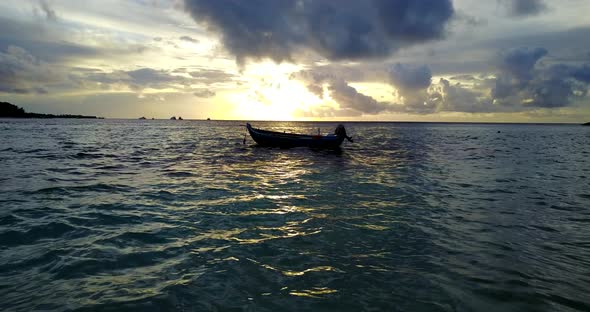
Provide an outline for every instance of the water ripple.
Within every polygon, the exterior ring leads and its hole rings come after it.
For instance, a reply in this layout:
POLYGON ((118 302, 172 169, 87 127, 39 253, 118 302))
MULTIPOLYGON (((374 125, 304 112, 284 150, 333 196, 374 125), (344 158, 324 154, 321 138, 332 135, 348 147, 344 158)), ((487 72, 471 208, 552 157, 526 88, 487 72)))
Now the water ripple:
MULTIPOLYGON (((589 311, 590 223, 587 147, 590 143, 587 128, 559 125, 486 125, 351 123, 346 126, 357 141, 336 152, 298 148, 285 150, 256 147, 250 140, 243 146, 243 128, 236 122, 100 120, 2 120, 4 141, 0 151, 0 204, 0 309, 12 311, 178 310, 333 311, 395 310, 452 311, 456 310, 551 311, 589 311)), ((259 126, 270 129, 313 133, 333 131, 334 123, 265 123, 259 126)))

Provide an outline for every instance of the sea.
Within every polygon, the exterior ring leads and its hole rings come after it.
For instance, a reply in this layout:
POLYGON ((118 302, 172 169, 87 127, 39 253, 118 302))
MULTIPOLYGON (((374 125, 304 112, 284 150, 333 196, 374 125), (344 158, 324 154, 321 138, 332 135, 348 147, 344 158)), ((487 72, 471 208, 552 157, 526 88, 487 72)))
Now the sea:
MULTIPOLYGON (((285 149, 258 147, 245 132, 245 121, 138 120, 0 119, 0 311, 590 311, 590 126, 541 124, 371 123, 344 122, 355 143, 344 142, 340 150, 285 149)), ((301 133, 332 133, 337 123, 317 122, 251 122, 256 128, 301 133)))

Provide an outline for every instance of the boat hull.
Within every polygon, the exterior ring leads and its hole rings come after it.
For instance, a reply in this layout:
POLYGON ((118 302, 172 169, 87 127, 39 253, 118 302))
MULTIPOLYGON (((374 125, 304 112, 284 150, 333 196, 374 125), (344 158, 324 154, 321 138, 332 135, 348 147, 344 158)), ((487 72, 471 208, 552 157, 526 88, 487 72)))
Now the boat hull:
POLYGON ((268 131, 254 128, 249 124, 247 124, 248 131, 253 140, 261 146, 287 148, 298 147, 306 147, 324 149, 334 149, 339 148, 345 138, 334 135, 320 136, 305 135, 268 131))

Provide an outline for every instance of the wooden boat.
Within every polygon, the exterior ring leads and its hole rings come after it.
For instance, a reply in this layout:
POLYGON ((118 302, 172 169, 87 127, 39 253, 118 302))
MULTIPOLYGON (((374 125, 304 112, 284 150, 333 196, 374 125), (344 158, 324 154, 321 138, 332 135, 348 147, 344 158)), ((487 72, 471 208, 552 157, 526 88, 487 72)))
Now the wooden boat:
POLYGON ((352 138, 347 136, 343 125, 338 126, 334 134, 324 135, 305 135, 301 134, 285 133, 270 131, 254 128, 247 122, 246 126, 249 133, 256 143, 261 146, 288 148, 295 147, 306 147, 328 149, 334 149, 339 147, 345 139, 346 139, 352 142, 352 138))

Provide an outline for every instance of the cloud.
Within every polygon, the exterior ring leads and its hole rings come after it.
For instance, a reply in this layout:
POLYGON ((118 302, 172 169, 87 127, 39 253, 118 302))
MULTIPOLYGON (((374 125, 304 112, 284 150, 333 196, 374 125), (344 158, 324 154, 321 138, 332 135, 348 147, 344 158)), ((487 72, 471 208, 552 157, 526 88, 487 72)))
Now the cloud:
POLYGON ((294 59, 297 53, 310 50, 326 58, 333 60, 348 60, 386 57, 401 48, 415 44, 442 38, 447 25, 454 13, 454 9, 451 0, 369 0, 365 1, 345 0, 338 1, 326 0, 279 1, 271 0, 234 1, 230 0, 211 1, 207 0, 184 0, 185 10, 191 14, 195 21, 206 25, 210 30, 219 34, 226 49, 236 57, 239 63, 243 63, 247 59, 256 59, 269 58, 277 62, 294 59))
POLYGON ((161 89, 166 88, 171 84, 182 84, 186 86, 187 82, 184 77, 169 74, 167 71, 161 70, 157 70, 150 68, 142 68, 137 70, 127 71, 126 74, 130 79, 128 80, 133 89, 148 87, 157 89, 161 89))
POLYGON ((320 98, 323 98, 324 96, 324 89, 322 86, 314 84, 308 84, 307 87, 308 91, 309 91, 314 94, 320 98))
POLYGON ((505 6, 507 10, 509 15, 515 17, 529 16, 536 15, 548 9, 547 5, 545 4, 543 0, 499 0, 499 2, 505 6))
POLYGON ((25 94, 34 93, 39 94, 43 94, 47 93, 46 88, 41 85, 45 82, 57 77, 54 75, 46 64, 40 61, 23 48, 11 46, 6 49, 6 52, 0 52, 0 92, 6 93, 25 94))
POLYGON ((534 74, 533 70, 538 61, 547 54, 547 50, 543 48, 533 48, 523 47, 504 51, 499 53, 497 63, 498 73, 496 74, 495 85, 491 91, 492 98, 502 105, 513 105, 515 101, 515 95, 528 87, 530 81, 534 79, 534 74), (507 99, 503 101, 498 101, 502 99, 507 99))
POLYGON ((463 12, 456 12, 454 18, 454 22, 459 24, 463 24, 466 26, 471 28, 483 26, 487 25, 488 21, 486 19, 473 16, 463 12))
POLYGON ((541 58, 547 55, 548 51, 543 48, 531 48, 526 47, 520 48, 513 49, 500 53, 500 58, 498 66, 502 71, 509 74, 517 80, 522 81, 530 80, 532 77, 532 70, 541 58))
POLYGON ((77 70, 70 76, 81 84, 87 84, 88 82, 99 83, 104 88, 117 88, 126 87, 138 91, 148 88, 157 89, 173 89, 182 92, 199 92, 203 98, 208 93, 201 93, 203 90, 194 91, 191 86, 207 86, 219 83, 223 83, 235 77, 234 75, 221 70, 214 69, 200 68, 194 69, 187 74, 187 69, 183 68, 172 70, 164 70, 145 67, 134 70, 118 70, 107 72, 100 70, 77 70))
POLYGON ((226 82, 235 78, 235 75, 222 70, 205 68, 201 67, 191 71, 188 73, 191 77, 196 79, 202 82, 207 84, 218 83, 226 82))
POLYGON ((55 11, 50 6, 47 2, 46 0, 41 0, 39 1, 40 7, 45 16, 47 20, 54 21, 58 20, 57 19, 57 15, 55 11))
POLYGON ((389 106, 387 103, 378 102, 371 97, 358 92, 358 91, 347 83, 341 80, 335 80, 330 84, 329 89, 331 93, 331 97, 339 104, 341 109, 357 112, 359 113, 356 115, 366 114, 370 114, 372 115, 380 113, 387 110, 389 106))
POLYGON ((430 86, 432 76, 431 71, 427 66, 423 65, 421 66, 409 65, 397 63, 391 67, 389 71, 390 75, 391 82, 400 90, 408 91, 412 91, 424 89, 430 86))
POLYGON ((579 66, 575 66, 560 64, 551 66, 550 71, 555 75, 560 75, 569 76, 574 79, 587 84, 590 84, 590 64, 584 64, 579 66))
MULTIPOLYGON (((307 86, 308 90, 322 98, 326 85, 332 99, 339 104, 344 113, 351 116, 379 114, 385 112, 399 112, 415 114, 429 114, 441 112, 483 113, 504 112, 526 112, 541 109, 554 109, 582 105, 587 98, 590 81, 590 64, 567 64, 555 63, 547 65, 540 62, 549 52, 544 48, 521 47, 502 51, 487 62, 496 69, 492 72, 482 73, 478 76, 465 74, 453 76, 450 80, 442 78, 435 83, 432 82, 432 72, 428 66, 411 64, 397 63, 391 66, 379 69, 369 65, 351 68, 347 65, 335 66, 319 66, 293 74, 291 78, 303 81, 307 86), (358 92, 346 81, 390 83, 396 90, 400 103, 386 103, 358 92)), ((335 115, 331 108, 325 108, 305 113, 322 117, 335 115)))
POLYGON ((457 98, 441 106, 442 110, 467 111, 463 103, 472 102, 473 112, 519 112, 536 110, 543 108, 552 109, 580 105, 588 93, 588 88, 590 81, 590 66, 586 64, 572 64, 554 63, 557 59, 551 59, 541 62, 549 53, 547 49, 541 48, 521 47, 502 51, 497 55, 492 63, 495 67, 496 71, 483 76, 493 75, 493 79, 470 77, 456 77, 460 80, 469 82, 469 86, 453 85, 446 83, 445 89, 447 94, 454 94, 457 98))
POLYGON ((4 17, 0 16, 0 29, 3 29, 0 33, 0 50, 4 50, 12 46, 17 46, 23 48, 38 59, 48 62, 56 62, 70 58, 87 58, 96 56, 101 53, 99 49, 95 47, 86 46, 68 41, 69 38, 65 35, 63 30, 54 25, 50 26, 12 20, 4 17))
POLYGON ((521 48, 505 53, 495 80, 495 87, 490 91, 494 102, 500 105, 515 107, 519 109, 525 109, 538 107, 543 108, 555 108, 569 106, 575 103, 577 99, 581 99, 587 94, 590 81, 590 68, 589 64, 575 65, 561 64, 559 63, 543 67, 538 67, 538 61, 548 53, 544 48, 521 48))
POLYGON ((372 115, 390 110, 390 103, 382 102, 378 101, 367 95, 360 93, 339 75, 337 68, 320 66, 314 69, 301 71, 291 75, 291 79, 295 79, 305 82, 308 90, 320 98, 324 98, 324 91, 327 91, 332 99, 339 105, 338 109, 331 107, 316 108, 308 112, 301 112, 300 115, 304 117, 332 117, 372 115))
POLYGON ((193 38, 189 36, 182 36, 178 38, 182 41, 193 43, 195 44, 199 43, 199 40, 193 38))
POLYGON ((135 91, 141 91, 147 88, 162 90, 163 89, 174 89, 180 91, 190 91, 189 88, 193 83, 193 79, 178 75, 174 75, 168 71, 149 68, 139 68, 141 69, 127 71, 117 70, 109 72, 105 72, 100 70, 93 72, 79 72, 75 75, 69 76, 82 85, 88 85, 89 82, 94 83, 98 83, 102 89, 117 89, 128 88, 135 91))
POLYGON ((140 92, 148 88, 163 91, 167 89, 182 93, 193 94, 203 97, 212 97, 215 93, 209 88, 203 89, 207 86, 230 81, 236 76, 222 70, 199 67, 179 70, 165 70, 146 67, 129 70, 115 70, 107 71, 97 68, 73 67, 68 64, 48 63, 31 54, 28 50, 17 46, 10 46, 4 51, 0 51, 0 93, 25 94, 41 94, 65 92, 73 90, 80 90, 102 92, 106 90, 133 91, 140 92))
POLYGON ((432 99, 437 102, 438 111, 475 113, 490 112, 497 110, 492 105, 491 99, 474 90, 464 86, 460 83, 453 84, 448 80, 441 78, 438 85, 440 92, 440 98, 432 99))
POLYGON ((436 99, 438 99, 438 95, 433 96, 427 91, 431 84, 432 75, 429 67, 425 65, 414 65, 397 63, 389 68, 389 76, 391 84, 397 89, 398 93, 402 100, 404 110, 415 113, 426 114, 436 111, 436 99))
MULTIPOLYGON (((524 91, 525 98, 521 101, 524 105, 528 105, 536 107, 553 108, 569 106, 578 95, 576 95, 576 85, 571 81, 557 77, 552 79, 542 80, 536 80, 527 86, 527 87, 524 91)), ((581 95, 585 95, 586 91, 579 90, 584 93, 579 94, 581 95)))
POLYGON ((208 98, 213 97, 217 94, 216 93, 212 91, 207 89, 202 89, 204 90, 198 90, 193 92, 194 96, 204 98, 208 98))
POLYGON ((67 23, 60 21, 56 23, 38 23, 20 20, 14 20, 0 16, 0 37, 0 50, 4 50, 11 46, 17 46, 23 48, 39 60, 53 64, 62 63, 69 63, 76 61, 93 59, 106 60, 120 60, 128 57, 137 60, 137 55, 146 52, 149 48, 149 44, 140 43, 128 40, 115 36, 110 32, 104 30, 91 28, 83 31, 71 27, 67 23), (92 39, 92 43, 85 43, 82 39, 87 35, 92 39))
POLYGON ((429 68, 424 65, 419 66, 415 65, 397 63, 385 69, 381 68, 379 73, 372 66, 364 69, 371 73, 362 73, 363 69, 357 68, 352 69, 348 67, 339 68, 331 66, 322 66, 309 70, 300 71, 291 77, 303 81, 307 84, 307 89, 321 98, 324 92, 324 86, 327 86, 330 96, 339 106, 340 113, 332 112, 332 107, 314 111, 315 117, 338 116, 349 116, 372 115, 387 112, 405 112, 421 114, 434 113, 437 109, 436 97, 429 93, 428 89, 431 85, 432 76, 429 68), (391 83, 398 91, 401 103, 394 103, 379 101, 367 95, 360 93, 346 81, 367 81, 367 79, 387 84, 391 83))

